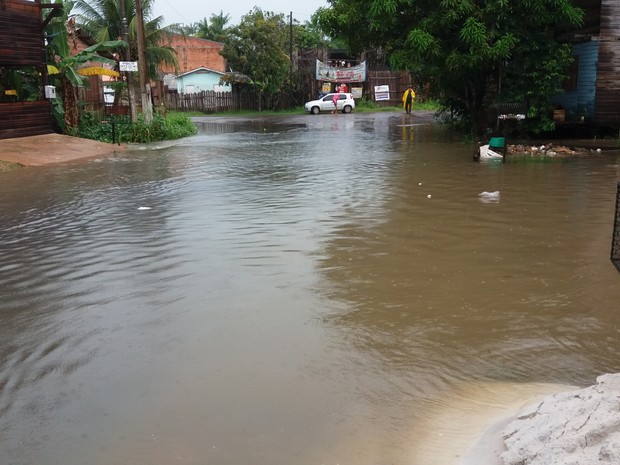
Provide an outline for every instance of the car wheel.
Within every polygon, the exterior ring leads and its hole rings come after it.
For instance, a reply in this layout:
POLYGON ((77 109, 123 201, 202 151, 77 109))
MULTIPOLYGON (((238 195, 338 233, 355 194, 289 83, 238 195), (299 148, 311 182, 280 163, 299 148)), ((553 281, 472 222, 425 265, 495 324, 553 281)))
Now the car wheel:
POLYGON ((319 114, 320 110, 318 106, 315 106, 311 108, 311 113, 314 115, 319 114))
POLYGON ((343 109, 343 114, 344 112, 346 114, 351 113, 352 109, 353 108, 349 105, 346 105, 343 109))

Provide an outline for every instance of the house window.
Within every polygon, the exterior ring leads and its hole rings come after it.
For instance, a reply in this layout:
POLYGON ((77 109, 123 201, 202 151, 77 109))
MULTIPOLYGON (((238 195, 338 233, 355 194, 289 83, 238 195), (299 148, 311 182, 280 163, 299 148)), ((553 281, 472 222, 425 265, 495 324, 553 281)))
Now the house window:
POLYGON ((574 55, 573 61, 569 66, 563 85, 563 89, 566 91, 573 91, 577 90, 579 65, 579 57, 574 55))

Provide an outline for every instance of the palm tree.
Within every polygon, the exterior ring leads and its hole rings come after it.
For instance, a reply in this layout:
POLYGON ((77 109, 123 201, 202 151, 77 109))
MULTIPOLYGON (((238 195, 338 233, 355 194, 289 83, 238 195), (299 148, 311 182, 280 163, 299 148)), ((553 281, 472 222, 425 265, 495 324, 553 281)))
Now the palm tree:
POLYGON ((209 37, 205 36, 204 38, 220 42, 225 42, 228 36, 227 25, 231 19, 229 14, 224 15, 222 9, 218 15, 212 14, 210 19, 211 25, 209 28, 209 37))
MULTIPOLYGON (((98 42, 103 42, 122 38, 122 18, 126 19, 129 31, 129 59, 133 61, 137 60, 138 54, 136 37, 137 27, 135 16, 135 0, 124 0, 125 14, 121 14, 120 0, 76 0, 75 9, 78 13, 76 21, 81 30, 98 42)), ((171 47, 163 45, 170 36, 181 32, 181 27, 175 24, 163 27, 163 17, 161 16, 151 19, 154 0, 142 0, 146 49, 145 51, 147 59, 150 78, 157 78, 157 70, 160 65, 178 66, 175 50, 171 47)), ((124 56, 119 50, 119 55, 124 56)))
POLYGON ((220 14, 211 14, 210 21, 206 18, 204 18, 200 21, 192 26, 195 30, 195 36, 201 38, 221 42, 225 42, 229 34, 228 33, 229 28, 227 26, 230 20, 230 15, 226 14, 226 16, 221 9, 220 14))

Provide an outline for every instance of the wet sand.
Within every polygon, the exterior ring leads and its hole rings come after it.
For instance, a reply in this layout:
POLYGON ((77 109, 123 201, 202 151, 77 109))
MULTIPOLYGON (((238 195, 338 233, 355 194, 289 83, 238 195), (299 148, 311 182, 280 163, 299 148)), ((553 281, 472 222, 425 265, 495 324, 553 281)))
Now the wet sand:
POLYGON ((502 431, 507 424, 525 407, 541 400, 546 396, 573 389, 568 385, 533 383, 524 384, 493 382, 472 382, 445 396, 440 405, 429 405, 423 416, 425 420, 414 431, 413 443, 415 444, 412 463, 417 465, 430 464, 455 465, 503 465, 500 456, 504 449, 502 431))
POLYGON ((42 135, 8 139, 0 139, 0 160, 26 166, 38 166, 68 162, 80 159, 92 158, 125 150, 125 146, 112 144, 58 134, 42 135))

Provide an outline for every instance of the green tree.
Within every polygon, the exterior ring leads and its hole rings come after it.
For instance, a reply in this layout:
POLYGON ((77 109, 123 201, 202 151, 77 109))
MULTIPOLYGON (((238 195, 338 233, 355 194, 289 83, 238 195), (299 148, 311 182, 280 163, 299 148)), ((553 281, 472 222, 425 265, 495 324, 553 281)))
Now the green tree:
POLYGON ((78 69, 87 63, 96 62, 104 64, 115 65, 116 61, 101 54, 115 50, 121 50, 128 45, 123 41, 105 41, 89 47, 73 55, 69 34, 76 29, 73 20, 70 15, 75 2, 58 0, 55 2, 64 5, 58 15, 54 14, 46 28, 46 36, 48 44, 47 54, 51 65, 55 67, 57 72, 53 75, 58 81, 60 91, 52 104, 56 120, 64 131, 72 134, 76 132, 78 127, 78 88, 84 86, 87 81, 86 77, 78 74, 78 69))
POLYGON ((287 52, 289 48, 289 38, 287 25, 283 14, 275 14, 271 12, 264 12, 256 6, 251 12, 243 16, 239 25, 230 29, 230 35, 226 42, 222 54, 227 60, 230 67, 236 72, 250 77, 253 82, 253 86, 259 91, 260 101, 259 106, 262 110, 262 99, 265 98, 268 106, 275 108, 278 94, 289 87, 288 79, 290 66, 290 60, 287 52))
POLYGON ((212 14, 210 18, 210 26, 206 18, 200 23, 199 30, 197 35, 202 38, 219 42, 226 42, 228 35, 228 24, 230 20, 230 15, 224 15, 222 11, 218 14, 212 14))
POLYGON ((179 27, 181 34, 188 36, 196 36, 199 30, 199 23, 193 23, 188 25, 184 24, 180 25, 179 27))
POLYGON ((303 24, 294 24, 294 30, 295 42, 298 48, 302 49, 306 49, 330 47, 332 43, 331 39, 327 36, 321 28, 315 15, 308 21, 303 24))
MULTIPOLYGON (((128 25, 130 52, 130 60, 137 60, 138 54, 136 35, 137 26, 135 18, 135 0, 125 0, 125 15, 121 12, 119 0, 75 0, 75 8, 78 13, 76 20, 79 27, 98 43, 122 38, 122 17, 126 19, 128 25)), ((163 17, 159 16, 151 19, 154 0, 142 0, 147 61, 150 78, 156 78, 159 66, 163 64, 178 67, 176 53, 172 47, 162 45, 171 35, 182 32, 180 26, 175 24, 163 27, 163 17)), ((122 51, 118 50, 119 56, 123 56, 122 51)))
POLYGON ((554 35, 562 26, 581 24, 583 13, 568 0, 330 0, 331 7, 317 11, 318 22, 331 36, 344 38, 353 51, 382 47, 387 52, 391 65, 395 68, 410 71, 416 82, 433 83, 439 91, 445 107, 462 118, 472 130, 479 133, 487 127, 486 110, 491 101, 497 99, 518 101, 530 106, 530 116, 538 120, 540 128, 548 127, 548 117, 545 110, 549 97, 556 92, 571 59, 567 46, 558 43, 554 35), (495 95, 487 95, 487 91, 495 87, 495 95))

